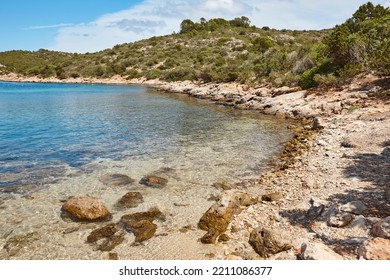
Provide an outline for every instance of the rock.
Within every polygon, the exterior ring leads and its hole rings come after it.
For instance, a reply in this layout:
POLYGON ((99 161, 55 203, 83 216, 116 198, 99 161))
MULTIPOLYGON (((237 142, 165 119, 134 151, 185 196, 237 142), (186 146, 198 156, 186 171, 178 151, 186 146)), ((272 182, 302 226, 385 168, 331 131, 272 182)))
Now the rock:
POLYGON ((109 260, 118 260, 119 258, 118 253, 114 252, 109 252, 108 257, 109 260))
POLYGON ((335 252, 327 246, 321 243, 313 243, 309 242, 311 243, 303 243, 301 247, 300 252, 297 256, 298 259, 305 260, 343 260, 344 258, 340 255, 335 252))
POLYGON ((111 218, 111 215, 107 209, 98 198, 87 196, 80 196, 78 197, 72 197, 67 200, 62 207, 62 213, 63 217, 68 217, 74 220, 79 221, 84 221, 91 222, 107 220, 111 218))
POLYGON ((155 188, 162 188, 166 186, 168 181, 167 179, 161 177, 150 175, 149 175, 142 178, 139 183, 143 185, 144 185, 155 188))
POLYGON ((119 209, 135 208, 136 207, 141 203, 143 202, 143 197, 141 193, 139 192, 129 192, 124 195, 124 196, 120 198, 114 206, 119 209))
POLYGON ((99 179, 102 183, 110 187, 123 186, 134 183, 135 180, 126 175, 120 174, 106 174, 102 176, 99 179))
POLYGON ((216 181, 213 185, 213 187, 218 188, 216 189, 229 190, 233 188, 231 184, 227 182, 222 180, 220 180, 216 181))
POLYGON ((364 214, 362 213, 368 208, 360 201, 354 201, 350 202, 341 206, 340 209, 342 211, 347 212, 358 215, 364 214))
POLYGON ((390 216, 389 216, 384 219, 374 224, 373 228, 372 229, 372 234, 376 237, 380 237, 390 239, 390 216))
POLYGON ((220 235, 224 233, 233 217, 234 214, 238 214, 241 210, 240 206, 248 206, 257 203, 258 197, 247 193, 231 190, 223 193, 221 200, 210 207, 203 215, 200 219, 198 223, 198 227, 203 230, 208 231, 200 240, 201 242, 206 244, 215 243, 220 235))
POLYGON ((358 215, 360 216, 355 217, 351 225, 352 228, 363 229, 364 231, 367 227, 366 220, 364 216, 362 215, 358 215))
POLYGON ((118 230, 115 225, 113 223, 92 231, 88 237, 87 238, 87 242, 92 243, 96 242, 101 239, 109 237, 115 234, 118 230))
POLYGON ((261 199, 263 200, 261 201, 267 201, 271 202, 273 201, 277 201, 281 199, 282 199, 282 195, 278 192, 273 192, 275 193, 271 193, 263 195, 262 195, 261 199))
POLYGON ((35 232, 30 232, 32 233, 22 234, 16 235, 9 238, 6 242, 3 248, 6 250, 9 256, 14 256, 23 248, 28 246, 35 241, 40 239, 39 233, 35 232))
POLYGON ((281 237, 276 235, 275 233, 267 229, 263 228, 256 228, 250 233, 249 243, 258 255, 259 254, 262 258, 267 258, 271 255, 273 255, 283 251, 286 251, 292 248, 292 245, 281 240, 281 237))
POLYGON ((104 240, 101 244, 98 245, 97 249, 101 251, 109 251, 113 250, 116 246, 120 245, 124 240, 125 239, 124 234, 125 233, 121 232, 117 235, 113 235, 105 239, 104 240))
POLYGON ((305 216, 309 221, 317 219, 320 215, 322 215, 325 209, 325 205, 318 201, 313 200, 315 199, 310 199, 310 203, 311 207, 308 210, 305 216))
POLYGON ((124 215, 121 218, 121 223, 124 224, 130 222, 136 222, 140 221, 145 220, 152 222, 156 219, 160 220, 161 221, 165 221, 166 217, 165 216, 158 208, 154 207, 148 211, 144 212, 140 212, 124 215))
POLYGON ((351 139, 347 138, 344 138, 342 142, 341 141, 341 146, 345 148, 352 148, 356 147, 356 145, 352 143, 351 139))
POLYGON ((338 227, 338 228, 346 226, 351 223, 352 219, 353 221, 353 216, 349 213, 343 212, 341 213, 337 213, 333 215, 330 216, 327 221, 327 225, 333 227, 338 227))
POLYGON ((143 220, 139 221, 131 221, 126 223, 125 228, 127 231, 132 232, 135 236, 135 242, 142 242, 147 240, 153 237, 156 231, 157 227, 156 225, 151 222, 147 220, 143 220))
POLYGON ((325 127, 324 123, 322 119, 318 117, 315 117, 313 120, 312 126, 312 130, 319 130, 324 128, 325 127))
POLYGON ((359 249, 359 258, 363 258, 369 260, 390 260, 390 239, 386 239, 379 237, 375 237, 377 238, 372 238, 367 240, 363 243, 359 249))

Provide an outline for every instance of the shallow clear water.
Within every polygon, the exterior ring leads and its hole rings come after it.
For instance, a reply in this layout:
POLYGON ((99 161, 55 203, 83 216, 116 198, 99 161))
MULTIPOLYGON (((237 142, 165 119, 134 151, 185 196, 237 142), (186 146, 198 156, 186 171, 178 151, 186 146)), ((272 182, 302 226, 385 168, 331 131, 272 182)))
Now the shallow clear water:
POLYGON ((164 158, 166 162, 175 159, 192 161, 196 165, 202 165, 229 164, 232 172, 247 174, 258 169, 267 158, 278 150, 289 134, 284 123, 252 113, 239 111, 214 105, 204 101, 194 100, 185 96, 158 93, 154 90, 145 87, 133 86, 102 85, 13 83, 0 83, 0 187, 21 186, 32 184, 42 184, 60 176, 67 167, 81 168, 97 159, 139 159, 148 160, 164 158), (207 153, 207 160, 202 153, 207 153))

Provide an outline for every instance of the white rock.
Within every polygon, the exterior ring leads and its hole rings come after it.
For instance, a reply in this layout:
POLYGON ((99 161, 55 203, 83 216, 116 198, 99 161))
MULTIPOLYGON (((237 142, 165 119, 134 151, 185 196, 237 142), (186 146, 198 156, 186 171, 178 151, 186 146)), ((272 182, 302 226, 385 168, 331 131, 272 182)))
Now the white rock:
POLYGON ((347 203, 341 206, 340 209, 342 211, 352 213, 357 215, 361 215, 367 208, 363 203, 364 202, 358 201, 354 201, 347 203))
POLYGON ((331 249, 325 245, 321 243, 307 243, 307 245, 306 249, 303 254, 305 260, 343 260, 344 258, 340 255, 336 253, 331 249))

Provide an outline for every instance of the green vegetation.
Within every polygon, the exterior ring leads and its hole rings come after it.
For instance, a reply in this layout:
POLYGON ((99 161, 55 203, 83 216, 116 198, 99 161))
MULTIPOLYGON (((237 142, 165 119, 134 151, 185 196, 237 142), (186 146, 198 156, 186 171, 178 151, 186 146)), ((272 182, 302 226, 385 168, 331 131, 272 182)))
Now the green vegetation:
POLYGON ((268 27, 258 28, 250 25, 250 20, 244 16, 233 20, 217 19, 206 20, 202 18, 198 23, 187 19, 180 24, 180 33, 159 37, 154 37, 134 43, 124 44, 96 53, 74 54, 41 50, 36 52, 14 51, 0 53, 0 73, 14 72, 25 76, 56 77, 61 79, 83 77, 107 78, 117 75, 130 79, 141 77, 171 81, 191 80, 203 82, 237 82, 250 85, 299 86, 303 88, 310 88, 315 86, 334 87, 346 82, 359 73, 372 72, 389 76, 390 62, 389 40, 390 36, 390 10, 379 5, 375 6, 369 2, 361 7, 346 22, 330 30, 310 31, 275 30, 268 27))

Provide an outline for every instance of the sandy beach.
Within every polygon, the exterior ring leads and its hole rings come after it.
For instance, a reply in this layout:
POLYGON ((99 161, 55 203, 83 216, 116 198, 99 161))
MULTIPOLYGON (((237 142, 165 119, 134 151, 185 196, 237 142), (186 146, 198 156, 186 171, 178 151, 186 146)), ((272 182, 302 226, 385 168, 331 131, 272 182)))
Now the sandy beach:
MULTIPOLYGON (((176 213, 160 209, 166 218, 153 220, 159 226, 153 237, 141 243, 134 243, 134 235, 126 234, 125 241, 111 250, 104 251, 95 248, 101 244, 86 244, 87 237, 95 230, 109 223, 71 223, 60 219, 61 207, 69 196, 85 193, 85 185, 93 183, 98 187, 88 192, 108 203, 114 204, 124 189, 113 189, 95 183, 106 173, 124 172, 112 162, 105 162, 106 170, 99 170, 93 178, 86 176, 76 182, 70 178, 66 186, 58 184, 47 189, 10 199, 7 194, 0 195, 0 211, 4 213, 16 211, 21 206, 37 213, 44 213, 44 223, 40 220, 42 216, 36 215, 36 227, 23 227, 23 218, 12 219, 13 215, 7 214, 14 225, 18 225, 18 232, 3 228, 0 232, 0 259, 107 259, 111 258, 128 259, 143 259, 152 254, 155 259, 299 259, 390 259, 390 121, 389 78, 366 76, 357 78, 349 85, 339 89, 308 91, 285 87, 279 88, 251 88, 238 84, 197 84, 190 82, 169 83, 153 80, 125 80, 118 76, 111 79, 85 79, 81 78, 64 80, 31 78, 9 75, 0 77, 1 81, 131 84, 150 86, 167 93, 174 92, 212 101, 219 105, 230 106, 242 110, 257 110, 268 115, 298 121, 290 127, 296 135, 275 160, 271 170, 254 181, 234 183, 224 182, 215 188, 203 190, 202 199, 217 196, 206 205, 191 201, 190 197, 197 197, 189 187, 180 193, 175 189, 163 194, 174 197, 176 213), (206 232, 198 228, 200 218, 213 206, 218 207, 217 223, 222 221, 222 229, 209 221, 206 226, 210 239, 204 237, 206 232), (49 247, 38 254, 32 253, 49 241, 63 249, 52 252, 49 247), (261 239, 265 231, 273 241, 274 247, 270 248, 258 245, 268 242, 261 239), (40 232, 47 231, 46 235, 38 234, 38 227, 40 232), (178 250, 177 243, 185 244, 178 250)), ((150 200, 138 207, 136 211, 148 211, 159 198, 156 192, 150 200)), ((118 221, 122 213, 114 212, 112 222, 118 221)), ((175 174, 168 174, 171 180, 175 180, 175 174)), ((25 213, 17 213, 22 218, 25 213)))

